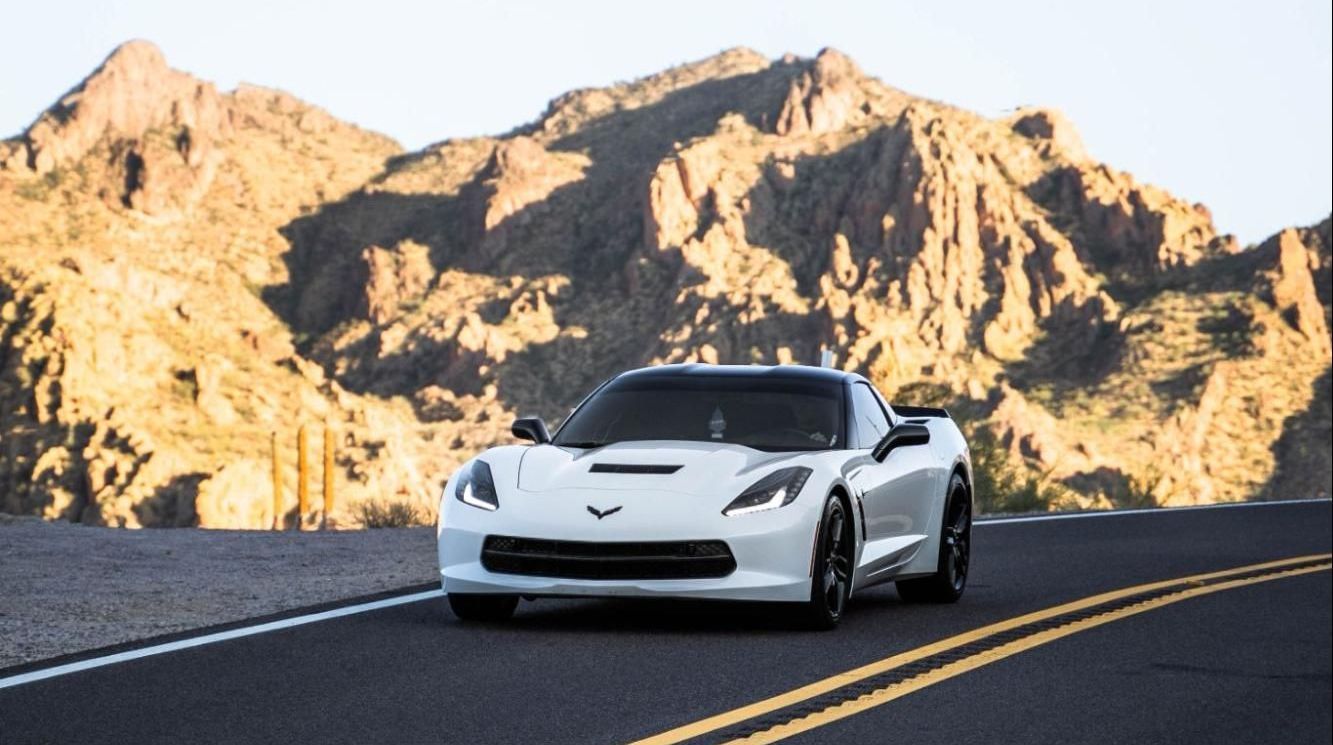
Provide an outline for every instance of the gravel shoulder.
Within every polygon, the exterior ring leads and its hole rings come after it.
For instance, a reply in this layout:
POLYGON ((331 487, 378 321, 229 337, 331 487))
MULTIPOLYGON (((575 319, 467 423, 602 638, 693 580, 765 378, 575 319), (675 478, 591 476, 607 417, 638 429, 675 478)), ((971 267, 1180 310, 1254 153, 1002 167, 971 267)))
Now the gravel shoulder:
POLYGON ((433 528, 417 528, 318 533, 221 531, 187 529, 131 530, 92 527, 0 515, 0 668, 79 651, 433 581, 437 579, 433 528))

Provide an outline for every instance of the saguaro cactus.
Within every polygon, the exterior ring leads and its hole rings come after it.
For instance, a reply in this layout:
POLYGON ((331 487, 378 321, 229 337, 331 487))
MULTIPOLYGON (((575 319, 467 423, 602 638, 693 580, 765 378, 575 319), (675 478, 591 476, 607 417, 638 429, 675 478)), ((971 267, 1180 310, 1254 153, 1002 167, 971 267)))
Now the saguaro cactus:
POLYGON ((272 482, 273 504, 273 530, 280 530, 283 526, 283 503, 281 469, 278 434, 275 430, 271 435, 272 482))
POLYGON ((324 431, 323 446, 323 505, 322 526, 327 529, 329 522, 329 518, 333 511, 335 502, 334 465, 335 450, 333 427, 326 424, 324 431))
POLYGON ((302 424, 298 431, 298 501, 297 530, 302 529, 305 518, 309 510, 309 477, 307 435, 307 426, 302 424))

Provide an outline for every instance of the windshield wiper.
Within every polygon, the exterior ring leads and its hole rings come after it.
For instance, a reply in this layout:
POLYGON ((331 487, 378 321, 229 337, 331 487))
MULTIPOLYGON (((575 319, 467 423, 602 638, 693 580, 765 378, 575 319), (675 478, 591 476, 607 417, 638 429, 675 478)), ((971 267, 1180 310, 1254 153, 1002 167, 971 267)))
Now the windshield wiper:
POLYGON ((570 447, 584 449, 593 449, 605 446, 612 443, 604 443, 592 441, 585 441, 581 442, 569 442, 553 443, 558 446, 565 447, 570 447))

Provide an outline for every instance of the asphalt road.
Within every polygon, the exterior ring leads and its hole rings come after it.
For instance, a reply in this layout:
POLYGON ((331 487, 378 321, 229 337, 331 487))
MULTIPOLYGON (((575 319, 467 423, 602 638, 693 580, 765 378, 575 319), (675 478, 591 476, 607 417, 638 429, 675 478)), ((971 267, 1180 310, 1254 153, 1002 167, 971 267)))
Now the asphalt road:
MULTIPOLYGON (((779 607, 729 604, 542 600, 523 604, 513 622, 497 626, 461 625, 437 599, 136 660, 0 690, 0 743, 415 742, 626 742, 658 733, 983 625, 1125 586, 1333 550, 1333 516, 1328 502, 984 525, 975 531, 973 572, 966 596, 954 607, 902 604, 890 585, 856 597, 840 629, 826 634, 793 630, 779 607)), ((1325 742, 1333 738, 1333 572, 1318 571, 1191 598, 1058 639, 797 736, 795 742, 1325 742)))

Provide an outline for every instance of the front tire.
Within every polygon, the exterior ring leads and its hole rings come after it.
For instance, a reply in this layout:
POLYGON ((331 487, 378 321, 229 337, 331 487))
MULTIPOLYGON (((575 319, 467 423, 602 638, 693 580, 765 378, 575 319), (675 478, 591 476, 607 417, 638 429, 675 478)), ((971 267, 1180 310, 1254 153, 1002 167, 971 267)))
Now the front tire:
POLYGON ((485 594, 449 593, 447 597, 452 611, 460 620, 467 621, 494 622, 506 620, 512 616, 518 604, 518 596, 506 594, 485 594))
POLYGON ((850 592, 852 556, 852 525, 842 501, 832 495, 827 500, 819 526, 819 538, 816 545, 810 600, 802 606, 803 625, 813 630, 828 630, 837 626, 843 615, 850 592))
POLYGON ((971 498, 966 484, 959 473, 955 473, 951 478, 944 512, 937 569, 935 574, 921 578, 902 580, 895 583, 900 597, 907 602, 951 603, 957 602, 965 590, 970 560, 971 514, 971 498))

